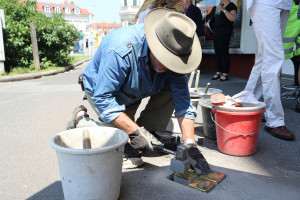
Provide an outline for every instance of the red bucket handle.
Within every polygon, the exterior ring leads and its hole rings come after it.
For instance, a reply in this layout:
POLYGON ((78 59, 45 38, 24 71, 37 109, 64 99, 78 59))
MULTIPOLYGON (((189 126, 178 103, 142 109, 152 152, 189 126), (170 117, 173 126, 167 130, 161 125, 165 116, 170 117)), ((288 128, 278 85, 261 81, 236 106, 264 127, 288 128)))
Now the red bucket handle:
POLYGON ((211 118, 214 123, 221 128, 226 131, 232 134, 239 136, 244 136, 244 137, 248 136, 253 135, 259 132, 259 131, 253 133, 245 134, 241 134, 232 132, 226 129, 217 123, 214 119, 212 114, 214 113, 211 111, 210 112, 211 118))

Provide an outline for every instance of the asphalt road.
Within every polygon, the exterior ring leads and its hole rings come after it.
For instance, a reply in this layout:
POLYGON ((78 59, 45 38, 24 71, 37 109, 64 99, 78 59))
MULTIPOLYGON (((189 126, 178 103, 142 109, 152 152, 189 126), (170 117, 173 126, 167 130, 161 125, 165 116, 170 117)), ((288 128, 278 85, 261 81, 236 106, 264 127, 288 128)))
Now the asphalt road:
MULTIPOLYGON (((63 199, 63 194, 55 150, 50 147, 50 140, 52 136, 64 130, 67 122, 71 117, 74 106, 81 104, 86 105, 92 118, 96 119, 87 102, 82 101, 83 94, 80 87, 77 83, 77 78, 87 65, 83 64, 71 71, 38 79, 15 82, 0 83, 0 132, 1 136, 0 145, 0 200, 20 200, 24 199, 35 200, 58 200, 63 199)), ((139 169, 123 171, 120 199, 136 200, 143 199, 147 200, 158 199, 203 199, 242 200, 249 199, 294 200, 299 199, 300 191, 300 122, 300 114, 293 112, 295 100, 283 100, 287 125, 297 136, 297 140, 292 142, 280 140, 272 137, 263 130, 263 124, 260 132, 258 145, 256 154, 245 157, 239 157, 229 156, 219 152, 215 141, 205 138, 204 143, 200 148, 213 170, 226 174, 226 179, 209 193, 204 193, 173 182, 165 178, 171 173, 169 166, 171 156, 158 154, 143 157, 145 165, 139 169)), ((211 87, 222 89, 225 94, 233 95, 244 88, 246 80, 232 77, 230 81, 222 83, 212 82, 211 87)), ((212 72, 201 72, 199 85, 204 87, 212 72)), ((203 136, 201 127, 196 129, 199 136, 203 136)))

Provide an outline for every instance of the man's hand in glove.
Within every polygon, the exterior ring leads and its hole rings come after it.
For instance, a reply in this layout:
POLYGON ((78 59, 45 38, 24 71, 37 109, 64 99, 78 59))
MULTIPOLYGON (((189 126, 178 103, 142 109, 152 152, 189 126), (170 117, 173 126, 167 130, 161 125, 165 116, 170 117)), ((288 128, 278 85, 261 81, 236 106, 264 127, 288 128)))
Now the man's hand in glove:
POLYGON ((167 135, 159 134, 154 131, 153 131, 151 132, 150 132, 154 137, 164 145, 164 148, 174 151, 178 150, 177 149, 177 146, 180 145, 180 137, 178 136, 177 138, 173 136, 167 135))
POLYGON ((197 174, 206 174, 210 171, 211 171, 209 166, 203 155, 201 153, 197 147, 197 145, 195 144, 187 144, 188 150, 188 156, 189 156, 191 160, 191 164, 194 169, 195 170, 197 174))
POLYGON ((152 145, 162 145, 162 143, 160 142, 150 133, 143 127, 140 128, 129 134, 130 141, 130 145, 135 149, 145 152, 145 153, 152 152, 154 151, 152 145))

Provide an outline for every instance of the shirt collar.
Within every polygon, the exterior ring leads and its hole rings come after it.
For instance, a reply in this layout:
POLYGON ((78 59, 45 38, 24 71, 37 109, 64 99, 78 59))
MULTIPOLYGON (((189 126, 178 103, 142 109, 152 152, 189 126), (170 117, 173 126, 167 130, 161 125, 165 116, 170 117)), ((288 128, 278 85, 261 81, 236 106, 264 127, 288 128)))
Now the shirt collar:
POLYGON ((140 57, 147 57, 148 53, 148 44, 146 40, 146 38, 144 35, 143 42, 140 52, 140 57))

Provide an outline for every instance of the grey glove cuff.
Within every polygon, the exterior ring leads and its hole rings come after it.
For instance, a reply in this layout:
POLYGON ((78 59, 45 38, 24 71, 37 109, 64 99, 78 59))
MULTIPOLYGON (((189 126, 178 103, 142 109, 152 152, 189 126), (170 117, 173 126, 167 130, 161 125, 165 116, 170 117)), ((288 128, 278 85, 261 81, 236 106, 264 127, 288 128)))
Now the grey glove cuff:
POLYGON ((183 141, 184 145, 186 145, 186 146, 190 144, 195 144, 197 147, 196 141, 193 139, 188 139, 183 141))

